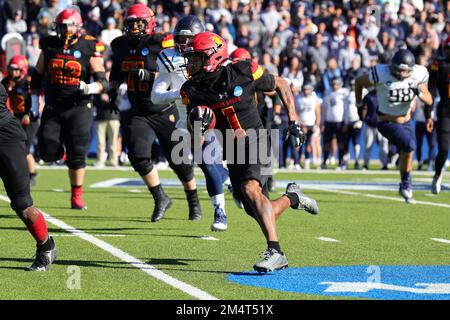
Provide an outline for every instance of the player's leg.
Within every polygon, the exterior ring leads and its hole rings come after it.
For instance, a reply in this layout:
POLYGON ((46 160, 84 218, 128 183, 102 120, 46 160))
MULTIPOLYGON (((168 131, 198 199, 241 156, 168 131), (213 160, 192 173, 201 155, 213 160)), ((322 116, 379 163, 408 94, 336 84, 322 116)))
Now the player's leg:
POLYGON ((38 147, 41 158, 43 160, 46 162, 54 162, 61 159, 64 153, 64 149, 62 145, 64 137, 62 129, 62 119, 61 114, 54 111, 52 107, 46 106, 44 109, 41 120, 41 123, 38 132, 38 147))
POLYGON ((97 148, 97 157, 96 161, 95 166, 99 168, 103 168, 105 166, 106 160, 105 148, 106 144, 107 121, 108 120, 100 120, 95 123, 97 134, 97 141, 98 139, 97 148))
POLYGON ((370 158, 371 156, 371 152, 376 140, 376 136, 377 132, 376 128, 374 128, 368 125, 365 126, 364 136, 365 146, 364 159, 364 163, 363 168, 368 169, 369 169, 370 158))
POLYGON ((64 130, 66 134, 65 141, 67 159, 68 173, 71 186, 71 209, 86 210, 87 208, 83 199, 83 187, 86 163, 86 157, 90 142, 90 131, 93 121, 93 114, 91 109, 87 106, 76 106, 65 112, 64 117, 64 130))
POLYGON ((323 138, 323 161, 321 167, 323 169, 327 169, 327 162, 329 157, 330 157, 332 149, 332 141, 334 129, 333 123, 329 122, 325 122, 325 128, 323 138))
POLYGON ((28 125, 24 127, 27 136, 26 145, 26 150, 28 151, 27 158, 27 162, 28 170, 30 177, 30 185, 33 186, 36 184, 36 178, 37 174, 36 169, 36 165, 35 160, 33 155, 30 151, 31 147, 33 144, 37 133, 39 128, 39 122, 36 120, 32 120, 28 125))
POLYGON ((359 127, 355 128, 354 126, 352 129, 351 138, 352 144, 353 142, 354 152, 355 162, 354 169, 358 170, 360 167, 359 163, 361 147, 360 148, 361 128, 359 127))
POLYGON ((171 168, 177 175, 183 185, 189 208, 189 220, 201 220, 202 215, 195 178, 194 179, 193 165, 191 161, 184 161, 180 164, 175 163, 172 158, 172 149, 180 142, 176 141, 172 141, 172 133, 177 129, 175 125, 179 118, 178 112, 176 108, 170 108, 170 109, 158 115, 153 116, 149 119, 152 127, 155 131, 162 148, 171 168))
POLYGON ((389 142, 376 128, 375 135, 378 142, 379 150, 379 158, 382 164, 382 170, 387 170, 388 168, 388 164, 389 158, 388 160, 389 148, 389 142))
POLYGON ((443 170, 448 157, 450 145, 450 118, 446 117, 438 118, 437 129, 437 133, 438 153, 435 160, 435 172, 432 183, 432 194, 439 194, 441 190, 441 186, 442 176, 443 170))
POLYGON ((0 145, 0 176, 4 183, 7 194, 11 201, 11 207, 16 213, 26 226, 36 242, 36 258, 28 271, 44 271, 48 270, 51 264, 56 258, 56 249, 53 239, 49 237, 46 222, 42 213, 34 205, 30 193, 30 189, 29 176, 27 168, 26 156, 27 150, 24 143, 15 142, 10 144, 4 144, 0 145))
POLYGON ((153 143, 156 137, 156 134, 147 118, 142 116, 132 116, 125 133, 126 144, 128 148, 128 153, 130 162, 136 172, 140 175, 150 192, 154 200, 154 209, 151 216, 151 221, 154 222, 161 220, 165 216, 165 212, 173 205, 171 200, 164 191, 161 185, 157 171, 151 160, 152 153, 151 152, 153 143))
POLYGON ((436 142, 437 142, 436 137, 436 130, 434 127, 431 133, 425 132, 428 145, 428 160, 427 171, 433 171, 434 169, 435 154, 436 142))
POLYGON ((425 133, 425 123, 423 122, 416 122, 415 130, 416 138, 416 146, 417 144, 416 156, 418 163, 418 171, 422 170, 423 163, 422 156, 422 148, 423 140, 425 133))
POLYGON ((108 123, 107 132, 108 140, 108 151, 110 162, 112 166, 117 167, 118 165, 118 140, 120 124, 119 120, 109 120, 108 123))

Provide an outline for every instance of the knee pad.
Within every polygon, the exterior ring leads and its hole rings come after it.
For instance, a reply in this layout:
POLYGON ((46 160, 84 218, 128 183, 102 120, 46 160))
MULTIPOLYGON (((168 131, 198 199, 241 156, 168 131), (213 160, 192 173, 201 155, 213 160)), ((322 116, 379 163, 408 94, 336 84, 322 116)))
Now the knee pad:
POLYGON ((151 172, 153 168, 153 164, 150 158, 142 158, 130 157, 129 159, 131 164, 136 172, 141 176, 144 176, 151 172))
POLYGON ((23 195, 15 196, 11 197, 11 203, 10 205, 13 210, 20 216, 22 215, 22 211, 29 207, 33 205, 33 202, 31 197, 28 193, 28 195, 23 195))
POLYGON ((68 157, 67 160, 67 167, 70 169, 74 170, 81 169, 86 167, 86 162, 84 157, 68 157))
POLYGON ((191 164, 181 164, 177 165, 170 163, 170 166, 177 175, 180 181, 184 182, 188 182, 194 178, 194 174, 193 167, 191 164))

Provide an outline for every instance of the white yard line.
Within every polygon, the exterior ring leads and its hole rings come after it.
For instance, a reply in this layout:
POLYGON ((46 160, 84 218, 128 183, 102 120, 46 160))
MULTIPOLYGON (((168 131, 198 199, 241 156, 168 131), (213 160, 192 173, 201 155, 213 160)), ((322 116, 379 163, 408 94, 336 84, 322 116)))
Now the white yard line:
MULTIPOLYGON (((361 196, 371 198, 387 200, 395 201, 400 202, 404 202, 404 199, 400 197, 402 196, 394 197, 385 196, 370 194, 366 194, 355 192, 345 191, 330 189, 324 189, 314 188, 314 189, 322 191, 350 195, 361 196)), ((432 202, 424 201, 417 201, 416 199, 416 204, 426 205, 439 207, 450 208, 450 205, 448 204, 432 202)))
POLYGON ((318 240, 329 242, 339 242, 341 241, 332 238, 326 237, 316 237, 317 241, 318 240))
POLYGON ((431 238, 431 240, 442 243, 449 244, 450 244, 450 240, 437 238, 431 238))
MULTIPOLYGON (((121 260, 141 270, 150 276, 155 278, 193 297, 203 300, 219 300, 215 297, 206 292, 172 277, 159 270, 153 266, 145 263, 123 251, 113 246, 108 243, 93 236, 83 231, 70 226, 61 220, 57 219, 46 213, 43 213, 46 220, 59 228, 77 236, 82 239, 91 243, 121 260)), ((10 203, 10 199, 6 196, 0 195, 0 200, 10 203)))

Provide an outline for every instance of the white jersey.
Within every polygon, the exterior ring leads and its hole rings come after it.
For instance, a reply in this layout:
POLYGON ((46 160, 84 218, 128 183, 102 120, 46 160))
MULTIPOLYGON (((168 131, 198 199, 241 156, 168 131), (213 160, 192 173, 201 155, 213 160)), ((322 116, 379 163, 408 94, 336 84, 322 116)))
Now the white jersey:
POLYGON ((429 76, 427 69, 423 66, 415 65, 409 77, 403 80, 399 80, 391 74, 389 65, 385 64, 380 64, 370 68, 369 75, 369 80, 377 87, 377 95, 379 106, 379 111, 383 114, 394 116, 404 116, 412 106, 415 97, 414 90, 420 82, 427 84, 429 76))
POLYGON ((345 124, 351 123, 360 120, 358 113, 358 110, 356 106, 356 101, 355 92, 351 90, 346 100, 345 107, 344 116, 344 120, 345 124))
POLYGON ((322 113, 324 116, 322 121, 329 122, 344 122, 344 115, 345 105, 347 101, 347 97, 349 94, 349 90, 345 88, 340 89, 332 92, 324 98, 323 107, 324 111, 322 113))
POLYGON ((306 126, 314 126, 316 123, 316 107, 319 102, 319 97, 312 95, 306 97, 302 95, 298 95, 295 100, 296 109, 300 118, 301 123, 306 126))
POLYGON ((158 70, 158 75, 155 79, 151 93, 151 99, 154 104, 161 104, 176 103, 180 116, 180 120, 177 126, 179 128, 187 128, 187 122, 186 107, 181 103, 180 88, 186 80, 185 59, 173 48, 169 48, 161 51, 158 56, 157 60, 158 70))

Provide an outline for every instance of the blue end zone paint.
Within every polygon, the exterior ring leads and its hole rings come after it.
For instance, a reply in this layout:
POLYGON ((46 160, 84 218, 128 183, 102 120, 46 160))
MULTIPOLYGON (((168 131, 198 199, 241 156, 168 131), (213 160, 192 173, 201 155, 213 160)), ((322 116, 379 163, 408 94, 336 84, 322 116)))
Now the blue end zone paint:
POLYGON ((232 274, 228 276, 228 280, 242 285, 260 287, 282 291, 323 296, 335 296, 374 299, 403 300, 450 300, 450 266, 347 266, 338 266, 334 267, 319 267, 289 268, 284 270, 266 274, 259 274, 253 271, 232 274), (373 282, 378 278, 380 282, 373 282))

